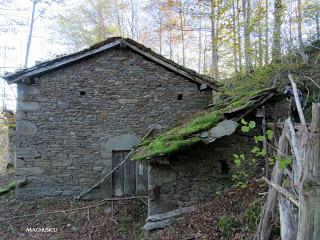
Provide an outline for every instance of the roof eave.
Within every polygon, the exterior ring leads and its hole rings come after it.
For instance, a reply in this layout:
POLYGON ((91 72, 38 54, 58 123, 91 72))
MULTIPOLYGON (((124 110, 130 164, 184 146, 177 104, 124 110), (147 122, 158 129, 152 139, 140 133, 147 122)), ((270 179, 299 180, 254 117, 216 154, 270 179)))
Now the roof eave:
POLYGON ((220 85, 208 78, 197 73, 191 73, 188 71, 181 69, 157 56, 157 54, 152 54, 144 50, 124 39, 117 39, 117 40, 101 46, 95 49, 90 50, 83 53, 83 54, 71 56, 70 58, 62 59, 61 61, 57 61, 50 64, 50 61, 35 66, 21 71, 19 74, 19 72, 4 76, 3 77, 7 82, 9 84, 16 83, 25 79, 29 79, 46 73, 62 67, 73 63, 82 59, 103 51, 109 49, 118 45, 125 46, 137 53, 176 73, 195 83, 202 85, 201 90, 208 88, 219 91, 220 85))

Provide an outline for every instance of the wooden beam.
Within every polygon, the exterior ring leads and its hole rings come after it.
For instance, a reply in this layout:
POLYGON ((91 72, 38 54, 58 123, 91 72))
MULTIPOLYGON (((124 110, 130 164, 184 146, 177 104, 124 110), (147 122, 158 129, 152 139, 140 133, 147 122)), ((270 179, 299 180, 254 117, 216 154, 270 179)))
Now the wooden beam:
POLYGON ((299 208, 299 202, 297 198, 296 200, 296 197, 284 188, 281 186, 272 182, 265 177, 262 177, 262 178, 267 184, 273 188, 279 193, 282 195, 287 199, 292 202, 295 206, 299 208))
POLYGON ((301 124, 306 125, 306 121, 304 116, 302 107, 299 99, 297 86, 290 72, 289 71, 288 77, 291 83, 294 95, 296 105, 299 116, 301 123, 301 124))

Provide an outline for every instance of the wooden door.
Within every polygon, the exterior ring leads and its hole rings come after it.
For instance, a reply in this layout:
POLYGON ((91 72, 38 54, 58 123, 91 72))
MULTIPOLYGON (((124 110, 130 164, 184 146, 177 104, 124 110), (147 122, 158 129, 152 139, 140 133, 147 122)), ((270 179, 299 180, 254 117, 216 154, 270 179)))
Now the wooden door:
MULTIPOLYGON (((113 173, 113 190, 114 196, 134 195, 136 191, 136 182, 135 163, 129 159, 122 165, 122 166, 113 173)), ((112 163, 113 167, 114 168, 118 165, 123 161, 130 151, 123 150, 125 151, 113 151, 112 163)))

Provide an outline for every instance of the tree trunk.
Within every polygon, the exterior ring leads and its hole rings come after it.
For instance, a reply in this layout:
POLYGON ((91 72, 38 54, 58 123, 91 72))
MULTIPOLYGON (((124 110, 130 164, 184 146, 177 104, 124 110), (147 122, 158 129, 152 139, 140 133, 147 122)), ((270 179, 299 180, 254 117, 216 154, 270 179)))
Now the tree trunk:
POLYGON ((282 8, 283 10, 282 0, 275 0, 274 7, 274 29, 273 40, 272 57, 272 61, 280 61, 281 57, 281 35, 282 15, 282 8))
POLYGON ((237 31, 238 37, 237 35, 238 41, 238 46, 237 50, 238 48, 239 60, 239 71, 242 72, 242 50, 241 45, 242 47, 241 34, 241 28, 240 11, 240 4, 239 0, 237 0, 237 9, 236 7, 237 11, 237 31))
POLYGON ((302 240, 318 240, 320 235, 320 187, 320 166, 319 162, 320 154, 320 104, 313 104, 312 113, 312 121, 310 134, 305 125, 302 126, 302 132, 303 132, 305 141, 301 141, 305 145, 302 145, 303 159, 303 170, 299 200, 299 222, 297 239, 302 240))
MULTIPOLYGON (((262 209, 260 216, 260 220, 254 240, 269 240, 270 232, 271 232, 272 224, 275 220, 276 215, 275 214, 277 203, 278 192, 274 188, 270 187, 267 195, 267 199, 262 209)), ((288 149, 288 142, 286 138, 286 135, 288 131, 288 124, 285 123, 282 133, 279 139, 278 150, 277 155, 282 156, 287 153, 288 149)), ((278 160, 274 167, 272 172, 271 181, 276 184, 281 185, 282 178, 283 174, 283 169, 280 169, 278 160)))
POLYGON ((298 0, 297 13, 298 11, 298 34, 299 48, 302 49, 303 47, 302 32, 302 22, 301 7, 301 0, 298 0))
POLYGON ((265 64, 266 66, 269 62, 269 34, 268 36, 269 32, 269 0, 266 0, 266 7, 265 24, 265 28, 266 26, 265 33, 265 64))
POLYGON ((320 13, 318 12, 316 12, 316 23, 317 35, 317 39, 320 39, 320 21, 319 23, 320 16, 319 18, 320 13))
POLYGON ((238 50, 237 41, 236 23, 236 17, 235 0, 233 0, 232 3, 232 16, 233 38, 233 51, 234 57, 233 55, 234 66, 234 70, 237 74, 238 70, 238 65, 237 48, 238 50))
POLYGON ((27 67, 28 63, 30 49, 32 37, 34 21, 35 10, 36 4, 36 0, 33 0, 32 14, 31 19, 29 30, 29 32, 27 44, 25 59, 24 67, 27 67))
POLYGON ((183 0, 180 0, 180 12, 179 10, 180 18, 180 25, 181 33, 182 49, 182 65, 185 66, 185 36, 184 31, 185 27, 185 23, 184 8, 183 0))
POLYGON ((201 57, 202 49, 202 16, 203 12, 202 9, 202 5, 201 1, 198 2, 199 12, 199 22, 198 39, 198 43, 199 41, 198 46, 198 70, 199 74, 201 72, 201 68, 202 56, 201 57))
POLYGON ((251 10, 251 5, 250 0, 242 0, 243 13, 244 29, 244 33, 245 51, 245 65, 246 71, 249 71, 250 70, 252 66, 251 59, 251 53, 250 28, 251 10))
POLYGON ((212 0, 211 5, 211 31, 212 49, 212 78, 216 79, 217 80, 219 79, 218 62, 218 48, 217 43, 218 35, 217 37, 216 15, 217 15, 216 8, 216 0, 212 0))
POLYGON ((281 239, 288 240, 296 240, 298 227, 298 210, 296 206, 291 202, 282 196, 280 194, 279 199, 279 203, 280 223, 280 227, 281 239))

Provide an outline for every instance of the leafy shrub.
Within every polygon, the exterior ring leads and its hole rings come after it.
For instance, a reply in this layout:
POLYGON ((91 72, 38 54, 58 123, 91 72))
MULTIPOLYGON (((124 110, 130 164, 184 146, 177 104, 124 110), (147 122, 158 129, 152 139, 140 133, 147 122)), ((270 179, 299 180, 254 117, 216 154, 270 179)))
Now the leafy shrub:
POLYGON ((230 237, 233 231, 238 227, 239 227, 239 223, 235 218, 227 216, 228 215, 224 215, 222 216, 221 216, 218 222, 218 230, 219 230, 221 235, 221 239, 225 240, 230 239, 230 237))
POLYGON ((249 231, 255 232, 256 230, 257 225, 259 217, 259 216, 261 209, 261 205, 259 201, 257 200, 255 200, 249 205, 245 212, 245 215, 246 225, 249 231))

